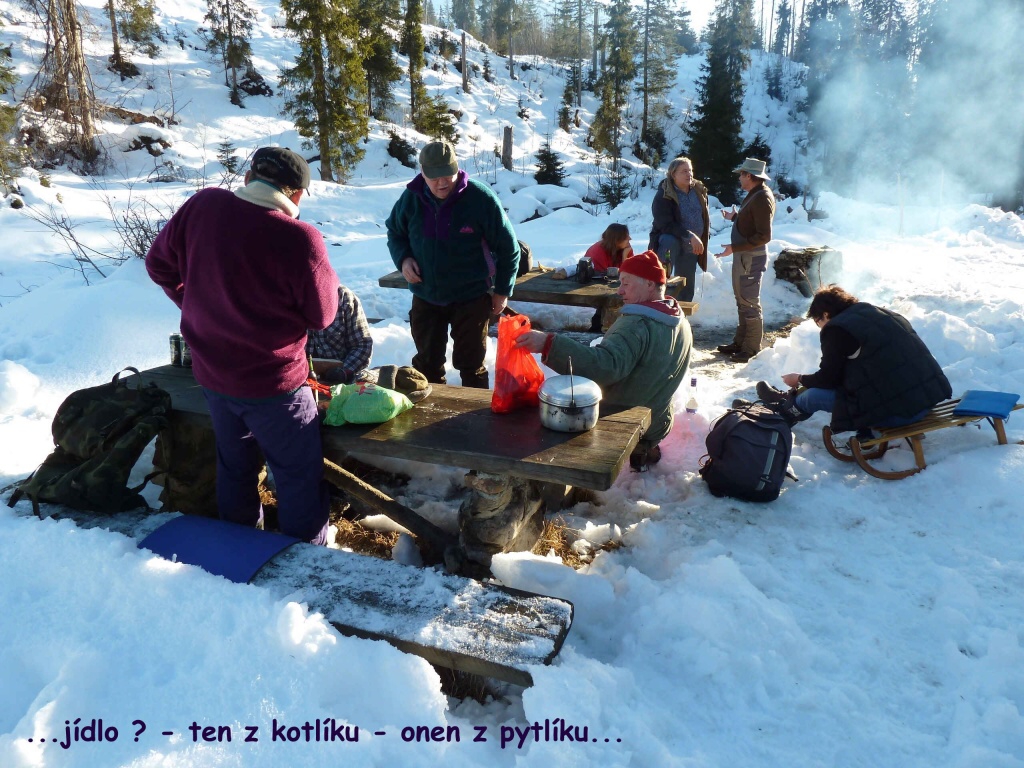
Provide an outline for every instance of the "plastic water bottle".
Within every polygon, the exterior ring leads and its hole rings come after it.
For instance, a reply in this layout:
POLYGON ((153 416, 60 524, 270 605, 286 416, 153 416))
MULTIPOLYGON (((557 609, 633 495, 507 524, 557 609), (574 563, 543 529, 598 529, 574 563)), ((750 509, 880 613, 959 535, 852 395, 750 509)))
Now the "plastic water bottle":
POLYGON ((697 377, 693 376, 690 380, 689 391, 689 395, 685 405, 685 409, 686 413, 695 414, 698 408, 697 395, 697 377))

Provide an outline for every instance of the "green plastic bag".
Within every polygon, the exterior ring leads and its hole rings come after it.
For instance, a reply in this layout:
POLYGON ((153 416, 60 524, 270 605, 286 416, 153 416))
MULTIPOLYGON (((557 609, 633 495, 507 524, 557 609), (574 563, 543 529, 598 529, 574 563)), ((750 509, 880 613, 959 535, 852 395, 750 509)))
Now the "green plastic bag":
POLYGON ((342 384, 331 387, 332 397, 328 405, 324 423, 330 426, 340 426, 348 423, 357 424, 383 423, 413 407, 412 401, 403 394, 368 382, 358 382, 353 384, 342 384))

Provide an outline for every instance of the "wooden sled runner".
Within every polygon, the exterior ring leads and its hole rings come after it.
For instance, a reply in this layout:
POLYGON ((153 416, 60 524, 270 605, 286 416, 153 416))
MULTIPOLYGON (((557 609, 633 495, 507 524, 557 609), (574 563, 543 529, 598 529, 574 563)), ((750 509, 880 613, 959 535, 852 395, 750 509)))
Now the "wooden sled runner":
POLYGON ((878 437, 862 441, 853 436, 849 441, 849 452, 844 451, 836 444, 831 427, 825 426, 822 431, 824 444, 828 452, 840 461, 856 463, 869 474, 880 479, 896 480, 911 476, 926 468, 923 440, 926 433, 950 427, 986 420, 995 431, 998 445, 1006 445, 1005 420, 1010 411, 1024 408, 1024 404, 1011 404, 1005 397, 996 409, 981 413, 990 407, 984 404, 977 410, 970 408, 975 399, 967 400, 971 395, 978 395, 981 400, 991 400, 980 396, 1002 395, 1006 393, 981 393, 967 392, 964 397, 942 402, 929 411, 923 418, 911 424, 898 427, 876 429, 878 437), (903 470, 886 471, 869 463, 885 455, 891 441, 906 440, 913 451, 916 466, 903 470))

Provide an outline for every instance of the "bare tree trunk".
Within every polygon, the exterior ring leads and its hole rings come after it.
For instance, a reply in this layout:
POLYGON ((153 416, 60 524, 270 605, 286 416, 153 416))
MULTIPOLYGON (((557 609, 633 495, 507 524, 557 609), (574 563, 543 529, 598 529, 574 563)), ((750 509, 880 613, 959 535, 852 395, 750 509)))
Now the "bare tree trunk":
POLYGON ((642 82, 643 82, 641 130, 640 136, 642 141, 646 142, 648 135, 648 118, 649 108, 648 85, 648 78, 650 47, 650 25, 651 21, 650 14, 650 0, 646 0, 644 14, 644 27, 643 50, 642 59, 643 63, 642 82))
POLYGON ((123 62, 120 45, 115 11, 114 0, 107 0, 107 10, 111 31, 113 50, 111 59, 111 63, 115 70, 119 73, 122 80, 126 78, 122 72, 123 62))
POLYGON ((598 34, 599 12, 599 6, 595 3, 594 7, 593 26, 593 49, 592 70, 596 81, 598 71, 598 34))
POLYGON ((501 156, 501 162, 503 167, 507 170, 512 170, 513 126, 505 126, 503 132, 503 138, 501 156))
POLYGON ((583 0, 577 0, 577 44, 575 60, 576 75, 575 90, 575 106, 580 108, 582 101, 582 56, 583 28, 584 24, 583 15, 583 0))
POLYGON ((467 46, 467 35, 464 29, 461 36, 462 76, 462 88, 465 94, 470 92, 468 73, 469 73, 469 64, 467 56, 468 49, 467 46))
MULTIPOLYGON (((65 5, 64 14, 66 25, 69 72, 77 93, 73 106, 81 120, 81 133, 78 142, 86 160, 92 160, 96 157, 94 120, 93 116, 94 106, 81 39, 81 27, 77 18, 74 0, 63 0, 65 5)), ((70 119, 74 119, 73 113, 70 119)))
POLYGON ((328 122, 328 106, 326 96, 326 69, 322 45, 318 44, 313 60, 313 89, 318 119, 318 130, 317 143, 320 154, 320 180, 334 182, 332 163, 333 151, 332 136, 328 122))

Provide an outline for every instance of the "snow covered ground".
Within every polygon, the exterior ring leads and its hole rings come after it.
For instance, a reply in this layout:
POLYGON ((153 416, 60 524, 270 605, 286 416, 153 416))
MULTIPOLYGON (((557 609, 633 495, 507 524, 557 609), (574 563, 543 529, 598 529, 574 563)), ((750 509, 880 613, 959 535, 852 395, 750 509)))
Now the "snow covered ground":
MULTIPOLYGON (((532 689, 509 689, 485 703, 447 699, 432 667, 383 643, 344 638, 303 606, 150 555, 120 535, 31 517, 26 504, 0 508, 0 767, 183 768, 355 765, 725 767, 823 766, 1024 767, 1024 481, 1024 420, 1018 413, 1006 426, 1011 445, 999 447, 989 427, 941 431, 927 437, 928 470, 901 482, 878 481, 829 457, 821 442, 822 414, 796 426, 792 467, 800 479, 768 506, 713 498, 696 473, 709 423, 736 397, 751 397, 755 381, 817 367, 819 334, 808 320, 746 365, 723 366, 703 347, 694 351, 700 406, 697 415, 680 414, 660 464, 647 474, 623 473, 611 490, 567 512, 566 521, 597 543, 612 539, 622 544, 577 573, 550 556, 498 556, 493 568, 500 583, 573 600, 576 622, 555 664, 535 670, 532 689), (332 720, 347 741, 306 741, 296 726, 332 720), (405 741, 419 726, 438 727, 445 741, 405 741)), ((143 184, 154 158, 115 151, 115 169, 98 180, 52 170, 47 187, 32 170, 19 181, 27 209, 0 207, 0 488, 30 473, 52 446, 48 429, 56 407, 70 391, 109 379, 120 367, 162 365, 179 315, 135 258, 88 279, 69 269, 69 250, 27 212, 66 211, 82 241, 108 253, 115 251, 107 200, 123 210, 130 192, 173 209, 194 187, 143 184)), ((825 243, 843 251, 841 284, 862 298, 905 314, 942 364, 957 395, 970 388, 1024 392, 1024 222, 1016 215, 953 200, 939 205, 923 188, 903 208, 822 195, 826 220, 809 223, 797 200, 782 201, 770 250, 825 243)), ((554 141, 573 171, 567 188, 538 188, 526 170, 562 82, 545 68, 456 97, 451 72, 429 85, 460 101, 463 167, 495 185, 518 231, 544 265, 573 264, 612 220, 631 225, 634 249, 646 247, 651 188, 612 212, 584 202, 594 170, 564 135, 554 141), (487 154, 505 122, 517 124, 517 171, 496 170, 487 154), (520 94, 536 113, 534 135, 515 117, 520 94), (556 211, 527 222, 541 205, 556 211)), ((409 363, 413 348, 407 325, 408 293, 378 288, 376 279, 390 270, 382 222, 412 172, 385 156, 379 130, 350 185, 315 183, 301 215, 323 231, 337 272, 376 318, 374 364, 409 363)), ((195 50, 168 49, 181 103, 190 100, 168 156, 195 175, 216 179, 215 143, 231 136, 245 152, 263 143, 300 144, 273 100, 249 99, 245 113, 229 105, 214 66, 195 50)), ((401 464, 413 477, 400 501, 451 527, 456 510, 444 492, 462 471, 425 464, 401 464)), ((698 290, 699 311, 692 319, 698 338, 731 333, 734 311, 726 260, 713 260, 698 290)), ((775 326, 806 312, 807 300, 768 270, 762 292, 767 318, 775 326)), ((785 159, 800 128, 753 88, 749 127, 774 120, 777 156, 785 159)), ((586 326, 588 312, 514 303, 544 327, 586 326)), ((280 59, 281 32, 261 25, 260 67, 280 59)), ((681 65, 679 101, 692 97, 698 60, 681 65)), ((720 251, 728 232, 715 204, 712 252, 720 251)), ((911 466, 908 449, 888 453, 887 466, 911 466)), ((133 129, 106 123, 115 147, 133 129)))

